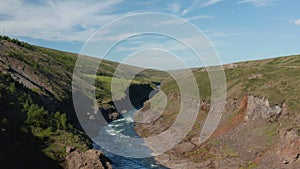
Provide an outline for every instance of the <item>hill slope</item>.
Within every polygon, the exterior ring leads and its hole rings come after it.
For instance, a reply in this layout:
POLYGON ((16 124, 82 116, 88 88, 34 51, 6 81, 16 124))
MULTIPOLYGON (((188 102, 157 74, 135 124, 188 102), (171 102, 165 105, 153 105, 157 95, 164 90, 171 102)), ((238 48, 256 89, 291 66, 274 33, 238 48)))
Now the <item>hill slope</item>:
MULTIPOLYGON (((198 140, 201 129, 210 107, 210 84, 208 75, 204 68, 194 69, 193 72, 198 82, 202 103, 198 116, 193 128, 183 141, 171 150, 155 158, 164 165, 174 168, 299 168, 300 164, 300 116, 299 112, 300 108, 300 85, 300 55, 245 62, 227 65, 224 65, 227 83, 226 110, 217 129, 213 134, 210 139, 203 144, 199 145, 198 140)), ((170 78, 162 82, 161 89, 163 92, 167 93, 168 103, 165 111, 159 118, 147 124, 136 124, 136 130, 143 136, 153 136, 168 129, 175 120, 180 108, 180 94, 179 89, 174 79, 170 78)), ((148 107, 146 102, 145 110, 148 107)), ((143 110, 138 113, 142 114, 143 110)))
MULTIPOLYGON (((300 106, 299 102, 300 55, 263 60, 224 65, 227 82, 227 98, 226 109, 218 128, 209 140, 200 146, 197 141, 202 126, 210 107, 210 84, 207 73, 204 68, 192 69, 199 85, 202 104, 195 124, 190 132, 178 146, 156 158, 161 163, 172 168, 294 168, 300 168, 300 106)), ((91 147, 91 142, 82 131, 73 108, 71 86, 73 69, 77 58, 76 54, 59 51, 35 46, 6 37, 0 37, 0 121, 1 137, 0 146, 1 150, 0 157, 1 167, 8 168, 34 168, 38 167, 59 168, 68 167, 68 160, 73 156, 65 151, 75 146, 77 152, 83 152, 91 147)), ((145 70, 135 76, 131 83, 132 93, 121 93, 119 103, 127 95, 136 95, 133 99, 138 106, 147 99, 155 82, 162 81, 161 88, 167 94, 168 102, 165 112, 157 119, 147 124, 136 124, 136 130, 143 136, 155 135, 167 129, 175 119, 179 109, 180 101, 179 89, 174 80, 162 72, 151 70, 145 70)), ((99 105, 108 121, 118 118, 120 115, 111 99, 110 85, 113 78, 116 78, 116 82, 121 84, 130 79, 122 77, 112 77, 118 63, 103 60, 96 76, 96 94, 99 105)), ((125 65, 122 71, 141 70, 140 68, 125 65)), ((141 112, 149 107, 149 102, 146 102, 144 108, 141 112)), ((94 58, 86 58, 92 62, 99 61, 94 58)), ((86 74, 87 78, 94 78, 94 75, 86 74)))
MULTIPOLYGON (((74 151, 83 152, 91 148, 92 144, 88 137, 81 131, 81 127, 77 120, 76 114, 73 107, 71 89, 73 69, 78 55, 31 45, 2 35, 0 38, 0 133, 1 138, 0 145, 0 166, 6 168, 59 168, 68 166, 66 156, 72 155, 65 150, 74 151)), ((114 71, 119 64, 114 62, 103 60, 98 70, 96 81, 97 86, 96 91, 98 101, 101 107, 105 107, 104 115, 109 116, 110 110, 116 110, 111 99, 110 85, 114 71)), ((160 77, 156 75, 157 71, 149 70, 143 70, 133 81, 138 84, 132 87, 143 85, 148 86, 152 86, 152 81, 159 81, 160 77)), ((140 70, 140 68, 124 65, 121 71, 140 70)), ((87 57, 92 62, 98 62, 98 59, 87 57)), ((76 159, 81 154, 74 154, 76 159)), ((139 105, 144 100, 138 101, 139 105)), ((104 166, 106 161, 101 161, 104 166)), ((120 79, 121 82, 127 79, 120 79)), ((73 164, 72 157, 69 157, 73 164)))

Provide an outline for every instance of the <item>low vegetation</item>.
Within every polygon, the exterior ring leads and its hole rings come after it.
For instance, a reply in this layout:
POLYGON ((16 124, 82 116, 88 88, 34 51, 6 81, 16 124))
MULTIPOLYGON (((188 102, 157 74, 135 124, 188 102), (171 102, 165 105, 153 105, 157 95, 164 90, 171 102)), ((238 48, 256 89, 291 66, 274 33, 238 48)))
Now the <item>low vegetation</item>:
POLYGON ((55 112, 49 112, 37 103, 32 97, 36 97, 36 94, 25 88, 20 84, 9 77, 0 73, 0 101, 1 105, 0 118, 0 127, 2 131, 1 135, 8 139, 10 138, 19 142, 27 138, 24 136, 28 135, 32 136, 32 140, 37 143, 41 149, 47 156, 56 161, 63 161, 66 155, 66 146, 73 146, 80 150, 84 150, 88 149, 90 142, 88 138, 81 132, 73 127, 71 123, 68 121, 66 113, 55 112))
MULTIPOLYGON (((56 168, 58 163, 62 166, 67 154, 66 147, 71 146, 83 151, 91 147, 91 142, 82 131, 77 122, 76 116, 72 106, 71 90, 72 74, 77 58, 76 54, 39 47, 4 36, 0 36, 0 124, 1 150, 0 155, 10 152, 16 152, 7 156, 7 161, 15 158, 22 159, 18 154, 28 154, 28 146, 32 151, 32 155, 42 162, 47 161, 55 166, 49 164, 49 168, 56 168)), ((300 106, 299 101, 300 85, 300 55, 263 60, 239 63, 233 68, 225 66, 225 73, 227 81, 227 98, 234 99, 237 103, 237 109, 244 96, 251 95, 268 98, 271 106, 285 102, 288 106, 289 116, 285 116, 279 119, 275 118, 257 126, 245 131, 249 135, 256 135, 261 137, 266 144, 264 151, 273 146, 278 141, 278 130, 282 128, 292 128, 297 129, 299 135, 300 128, 298 123, 300 106)), ((130 85, 149 85, 153 87, 161 81, 161 89, 165 92, 168 99, 166 110, 155 122, 160 127, 140 128, 138 132, 143 136, 150 136, 167 130, 176 118, 180 107, 180 93, 179 88, 175 80, 164 72, 151 70, 143 70, 136 67, 125 65, 120 70, 120 78, 113 75, 119 63, 103 60, 95 76, 87 73, 86 78, 96 78, 96 96, 101 107, 111 103, 111 81, 118 87, 130 81, 130 85), (125 72, 142 71, 131 79, 125 72)), ((205 145, 183 153, 183 157, 188 158, 195 162, 216 159, 219 151, 223 158, 239 158, 244 155, 229 144, 224 144, 224 140, 220 137, 234 129, 242 123, 242 114, 245 109, 238 109, 226 113, 223 117, 223 125, 226 130, 222 130, 211 139, 205 145)), ((211 89, 208 73, 202 68, 192 69, 197 81, 201 98, 207 107, 202 107, 193 128, 183 141, 188 142, 198 135, 209 108, 211 89)), ((248 159, 240 168, 255 168, 257 164, 248 159)), ((124 97, 124 88, 117 89, 118 98, 124 97)), ((100 62, 96 59, 87 57, 88 62, 100 62)), ((149 103, 145 103, 145 108, 150 107, 149 103)), ((34 164, 35 159, 27 161, 34 164)))
MULTIPOLYGON (((202 145, 182 154, 175 150, 171 150, 166 153, 170 159, 177 159, 199 162, 204 162, 208 159, 213 161, 226 160, 236 160, 240 168, 255 168, 260 165, 260 157, 264 155, 267 151, 274 149, 279 141, 279 131, 287 129, 298 129, 300 118, 299 112, 300 108, 299 100, 300 86, 300 55, 281 57, 270 59, 237 63, 232 68, 228 65, 223 65, 227 83, 227 99, 226 110, 218 127, 209 140, 202 145), (268 98, 270 106, 281 106, 284 101, 287 105, 288 115, 274 116, 264 121, 257 121, 246 124, 244 118, 247 105, 247 101, 243 100, 249 95, 255 95, 253 96, 268 98), (215 157, 208 157, 203 155, 212 153, 215 157), (254 155, 248 152, 255 152, 258 159, 253 158, 254 155)), ((161 89, 167 94, 168 104, 163 114, 155 121, 145 126, 141 125, 137 125, 136 130, 143 136, 147 137, 156 135, 168 129, 173 123, 177 116, 179 108, 181 95, 179 88, 175 80, 171 76, 162 82, 161 89)), ((205 68, 193 69, 193 73, 198 83, 199 93, 203 104, 199 111, 197 119, 192 129, 181 143, 190 142, 194 143, 198 137, 205 119, 209 110, 211 90, 210 80, 205 68)), ((179 77, 186 77, 179 72, 179 77)), ((146 103, 145 109, 149 107, 146 103)), ((212 168, 212 163, 208 165, 212 168)))
MULTIPOLYGON (((73 71, 78 55, 71 53, 35 46, 29 44, 6 36, 0 36, 0 137, 5 139, 0 140, 1 155, 5 154, 7 160, 0 161, 5 168, 14 168, 10 162, 14 160, 23 160, 25 164, 19 163, 30 168, 40 166, 36 163, 46 164, 46 168, 60 168, 64 163, 67 154, 66 147, 70 146, 80 151, 86 150, 92 146, 90 139, 82 131, 73 108, 71 88, 73 71), (29 154, 24 159, 20 154, 27 154, 32 152, 32 158, 29 154), (22 145, 21 148, 13 145, 16 143, 22 145), (35 158, 40 159, 35 161, 35 158)), ((115 69, 119 66, 119 63, 102 60, 99 68, 96 74, 96 94, 99 103, 111 104, 111 97, 110 86, 115 69)), ((159 71, 147 70, 143 70, 134 66, 123 65, 119 73, 125 77, 115 77, 114 79, 117 84, 121 85, 129 81, 129 77, 124 73, 131 70, 137 70, 141 71, 130 83, 133 85, 146 84, 153 85, 164 77, 156 74, 159 71)), ((88 63, 95 63, 101 61, 95 58, 86 57, 88 63)), ((124 89, 119 89, 120 98, 124 97, 124 89)), ((95 77, 95 75, 86 75, 89 77, 95 77)))

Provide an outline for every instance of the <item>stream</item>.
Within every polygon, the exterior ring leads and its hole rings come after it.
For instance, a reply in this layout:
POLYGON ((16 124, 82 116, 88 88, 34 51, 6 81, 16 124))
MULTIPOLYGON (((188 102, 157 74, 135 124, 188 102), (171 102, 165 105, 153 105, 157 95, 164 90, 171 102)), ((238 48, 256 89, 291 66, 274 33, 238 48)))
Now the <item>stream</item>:
MULTIPOLYGON (((120 133, 124 135, 137 138, 141 137, 135 132, 134 127, 133 115, 136 110, 137 112, 137 109, 133 109, 129 111, 124 115, 123 114, 123 118, 116 120, 108 124, 108 126, 102 127, 100 129, 99 135, 97 138, 107 141, 109 146, 117 148, 120 146, 118 143, 119 140, 116 141, 111 139, 113 137, 110 137, 120 133)), ((95 144, 93 148, 103 151, 108 158, 112 160, 112 167, 115 169, 165 169, 167 168, 160 165, 155 161, 153 157, 143 158, 132 158, 120 156, 114 154, 106 150, 95 144)), ((127 147, 127 151, 131 151, 136 147, 129 147, 131 146, 125 147, 125 152, 127 147)), ((146 148, 140 151, 149 151, 150 154, 151 152, 150 148, 144 147, 146 148)), ((119 138, 117 139, 121 139, 123 138, 119 138)))

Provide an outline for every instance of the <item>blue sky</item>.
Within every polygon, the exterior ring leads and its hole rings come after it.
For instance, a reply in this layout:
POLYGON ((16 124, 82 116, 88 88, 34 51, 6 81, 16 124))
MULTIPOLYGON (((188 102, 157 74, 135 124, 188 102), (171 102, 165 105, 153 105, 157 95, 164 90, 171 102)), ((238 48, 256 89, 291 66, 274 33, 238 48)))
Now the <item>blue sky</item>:
MULTIPOLYGON (((43 1, 33 0, 0 0, 0 26, 2 33, 10 36, 15 37, 33 44, 61 50, 79 53, 82 47, 87 40, 93 33, 106 24, 122 16, 139 12, 159 12, 171 14, 188 20, 204 33, 208 37, 215 47, 221 59, 222 63, 227 63, 248 60, 252 60, 300 53, 300 12, 299 14, 300 1, 296 0, 193 0, 189 1, 157 0, 146 1, 130 0, 88 0, 84 1, 74 0, 47 0, 43 1)), ((143 43, 134 43, 134 37, 132 40, 122 44, 118 48, 120 53, 112 51, 108 59, 118 61, 122 60, 119 55, 127 55, 134 52, 137 47, 129 44, 144 45, 147 43, 165 43, 166 41, 153 38, 144 38, 143 43), (120 52, 121 47, 124 53, 120 52)), ((183 51, 176 54, 182 57, 187 57, 183 51)), ((162 45, 168 49, 170 46, 162 45)), ((168 42, 167 45, 175 45, 168 42)), ((192 66, 197 68, 197 64, 192 66)))

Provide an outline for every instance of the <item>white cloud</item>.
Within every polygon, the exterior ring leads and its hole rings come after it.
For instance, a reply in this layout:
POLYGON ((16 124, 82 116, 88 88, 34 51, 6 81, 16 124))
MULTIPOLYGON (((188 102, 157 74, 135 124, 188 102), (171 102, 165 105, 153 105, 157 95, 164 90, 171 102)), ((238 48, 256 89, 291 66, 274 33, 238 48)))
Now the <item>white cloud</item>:
POLYGON ((222 1, 223 0, 203 0, 205 1, 201 0, 194 0, 187 8, 183 9, 181 13, 179 14, 183 16, 184 15, 190 12, 195 9, 204 8, 215 4, 222 1))
POLYGON ((214 17, 215 16, 205 15, 196 15, 198 16, 187 17, 186 19, 190 21, 194 20, 205 19, 213 19, 214 17))
POLYGON ((221 0, 209 0, 204 3, 199 6, 201 7, 204 8, 202 7, 207 7, 215 4, 219 2, 221 2, 221 0))
POLYGON ((54 0, 50 0, 46 1, 42 4, 26 3, 26 1, 12 0, 8 1, 2 1, 0 7, 0 15, 9 16, 10 19, 0 20, 0 24, 5 29, 7 34, 15 36, 24 36, 49 40, 64 40, 68 41, 77 40, 85 40, 99 27, 117 17, 118 15, 110 13, 114 12, 113 6, 122 2, 121 0, 109 0, 100 2, 95 0, 79 1, 74 1, 68 0, 64 1, 54 0))
POLYGON ((300 26, 300 19, 298 19, 290 21, 293 22, 295 24, 300 26))
POLYGON ((241 0, 237 2, 241 4, 248 3, 250 3, 254 5, 255 6, 266 6, 271 4, 276 0, 241 0))
MULTIPOLYGON (((125 0, 88 0, 84 1, 78 0, 47 0, 43 1, 31 0, 0 0, 0 30, 5 29, 6 34, 10 36, 25 37, 48 40, 75 41, 85 41, 97 30, 102 26, 119 17, 130 13, 130 8, 127 9, 125 0)), ((189 2, 175 1, 162 3, 161 1, 153 0, 155 1, 140 2, 133 5, 137 5, 142 9, 146 2, 148 6, 156 6, 152 7, 157 11, 167 11, 172 13, 184 15, 197 9, 207 7, 222 1, 220 0, 193 0, 190 4, 189 2)), ((186 17, 187 20, 208 19, 214 18, 211 16, 199 15, 186 17)), ((179 20, 167 21, 159 24, 174 25, 180 25, 186 21, 179 20)), ((124 36, 107 37, 107 41, 111 40, 122 39, 124 36)))

